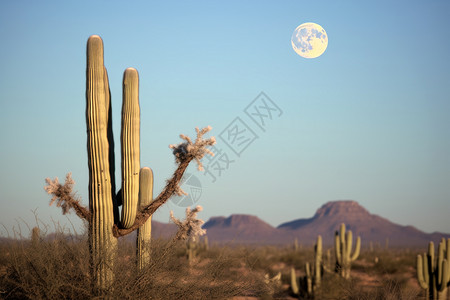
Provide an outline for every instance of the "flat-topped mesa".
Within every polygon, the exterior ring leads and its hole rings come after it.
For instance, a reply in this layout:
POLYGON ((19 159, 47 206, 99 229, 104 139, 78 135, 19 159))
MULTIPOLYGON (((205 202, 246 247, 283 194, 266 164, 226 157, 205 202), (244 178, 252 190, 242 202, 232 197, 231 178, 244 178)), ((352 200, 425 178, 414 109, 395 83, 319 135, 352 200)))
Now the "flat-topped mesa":
POLYGON ((351 200, 342 200, 338 201, 332 201, 328 202, 316 211, 316 213, 313 218, 317 218, 335 216, 344 215, 346 216, 351 215, 355 216, 359 215, 364 216, 369 216, 370 214, 365 208, 358 204, 358 202, 351 200))
POLYGON ((255 216, 242 214, 234 214, 227 217, 212 217, 209 221, 204 224, 203 228, 207 228, 217 226, 223 228, 239 228, 243 227, 248 228, 254 226, 260 229, 262 228, 267 229, 275 229, 271 225, 265 222, 259 218, 255 216))

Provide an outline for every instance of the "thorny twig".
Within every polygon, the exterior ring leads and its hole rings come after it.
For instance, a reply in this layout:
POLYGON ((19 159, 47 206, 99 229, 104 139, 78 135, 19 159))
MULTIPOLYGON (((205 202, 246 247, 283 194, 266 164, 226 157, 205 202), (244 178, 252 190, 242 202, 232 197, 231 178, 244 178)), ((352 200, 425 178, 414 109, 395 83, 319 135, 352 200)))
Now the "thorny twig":
POLYGON ((73 191, 73 186, 75 183, 71 176, 71 172, 66 175, 65 184, 60 184, 57 177, 53 180, 46 178, 45 180, 47 184, 44 188, 46 192, 52 196, 49 206, 56 202, 57 207, 61 207, 63 214, 69 213, 71 208, 73 208, 78 216, 83 219, 89 222, 90 218, 90 213, 87 207, 81 206, 79 197, 77 197, 73 191))

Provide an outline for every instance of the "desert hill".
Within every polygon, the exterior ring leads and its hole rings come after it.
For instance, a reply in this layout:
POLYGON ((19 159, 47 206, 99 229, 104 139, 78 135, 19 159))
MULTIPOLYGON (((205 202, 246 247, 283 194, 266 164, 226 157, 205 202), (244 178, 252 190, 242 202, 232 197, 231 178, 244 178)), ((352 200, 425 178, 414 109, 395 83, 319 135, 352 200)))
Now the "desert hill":
POLYGON ((430 240, 437 241, 443 236, 450 236, 440 233, 427 234, 421 231, 412 226, 404 226, 396 224, 382 217, 370 213, 355 201, 348 200, 346 201, 336 201, 328 202, 318 209, 316 213, 312 218, 306 219, 300 219, 281 224, 278 229, 288 231, 307 241, 313 240, 318 234, 322 235, 324 241, 333 241, 334 232, 339 229, 340 224, 344 222, 348 229, 352 230, 354 236, 361 236, 364 245, 371 242, 384 246, 388 243, 389 246, 415 246, 426 245, 430 240))
POLYGON ((257 217, 248 215, 232 215, 227 218, 223 217, 214 217, 204 224, 209 240, 221 243, 226 242, 268 244, 284 244, 293 243, 295 238, 304 245, 312 245, 319 234, 323 237, 324 244, 332 245, 334 238, 334 232, 339 229, 340 224, 344 222, 348 229, 352 230, 354 236, 361 236, 363 246, 368 246, 370 242, 384 248, 387 242, 391 247, 408 246, 426 246, 430 240, 439 241, 441 237, 450 237, 450 234, 436 233, 429 234, 421 231, 412 226, 404 226, 396 224, 384 218, 370 213, 355 201, 346 200, 344 201, 331 201, 320 207, 312 218, 299 219, 284 223, 275 228, 257 217))

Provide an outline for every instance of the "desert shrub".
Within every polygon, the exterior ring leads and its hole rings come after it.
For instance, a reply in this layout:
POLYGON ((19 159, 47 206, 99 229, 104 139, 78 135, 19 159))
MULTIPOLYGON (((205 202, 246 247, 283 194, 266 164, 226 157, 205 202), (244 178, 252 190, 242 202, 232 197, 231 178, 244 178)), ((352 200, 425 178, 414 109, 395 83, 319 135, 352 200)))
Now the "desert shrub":
MULTIPOLYGON (((189 265, 183 251, 184 243, 171 240, 153 240, 151 247, 151 263, 143 270, 137 271, 135 260, 135 248, 132 242, 120 241, 115 273, 113 297, 119 299, 228 299, 234 296, 252 296, 261 297, 275 292, 264 282, 264 273, 254 271, 244 264, 246 254, 244 249, 216 248, 203 252, 193 265, 189 265)), ((45 239, 35 246, 28 240, 14 240, 7 244, 2 244, 0 276, 0 299, 89 299, 95 296, 92 290, 89 268, 89 256, 86 236, 45 239)))
POLYGON ((50 240, 43 241, 38 244, 32 245, 30 241, 22 241, 18 240, 9 242, 6 246, 6 251, 2 253, 3 270, 0 280, 0 288, 2 292, 2 297, 6 299, 85 299, 90 297, 89 256, 87 252, 86 241, 82 240, 76 241, 68 241, 58 237, 50 240))

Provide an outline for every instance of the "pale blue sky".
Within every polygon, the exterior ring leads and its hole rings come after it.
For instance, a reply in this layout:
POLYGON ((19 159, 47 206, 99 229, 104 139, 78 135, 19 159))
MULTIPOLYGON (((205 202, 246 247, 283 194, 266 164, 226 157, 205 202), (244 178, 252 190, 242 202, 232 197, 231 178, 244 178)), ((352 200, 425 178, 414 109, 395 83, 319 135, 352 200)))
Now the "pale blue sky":
MULTIPOLYGON (((236 117, 240 117, 259 136, 214 183, 195 169, 189 170, 200 179, 203 189, 199 203, 205 208, 200 216, 204 218, 235 213, 256 215, 275 226, 294 219, 310 217, 326 201, 342 199, 356 200, 371 212, 403 225, 413 225, 422 230, 450 232, 450 61, 447 56, 450 51, 450 1, 324 1, 297 1, 128 1, 26 1, 0 1, 0 138, 1 142, 0 171, 1 204, 0 223, 10 228, 23 220, 33 226, 35 208, 40 219, 47 223, 68 221, 56 207, 48 207, 49 198, 43 190, 44 178, 57 176, 61 179, 71 170, 79 194, 87 205, 87 165, 85 111, 85 49, 88 36, 96 33, 103 38, 112 96, 117 158, 120 152, 119 145, 122 73, 128 67, 136 67, 140 74, 141 128, 141 165, 152 167, 155 175, 155 194, 159 192, 175 166, 168 145, 179 142, 178 133, 194 135, 194 127, 212 125, 212 135, 218 136, 236 117), (328 49, 321 57, 307 60, 297 55, 291 47, 290 39, 295 27, 306 22, 319 23, 329 35, 328 49), (283 111, 282 116, 273 118, 263 133, 245 114, 244 109, 263 90, 283 111)), ((170 202, 154 217, 167 223, 171 209, 181 218, 185 210, 170 202)), ((69 218, 77 227, 81 224, 73 213, 69 218)), ((231 155, 231 151, 219 140, 218 146, 231 155)))

